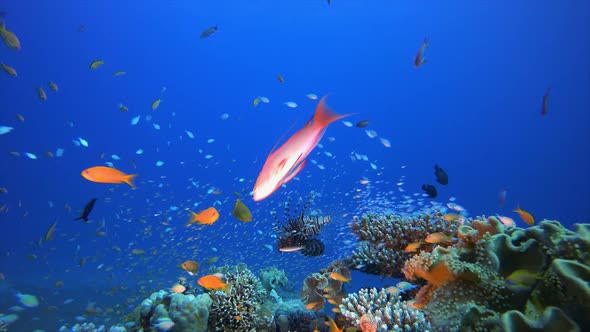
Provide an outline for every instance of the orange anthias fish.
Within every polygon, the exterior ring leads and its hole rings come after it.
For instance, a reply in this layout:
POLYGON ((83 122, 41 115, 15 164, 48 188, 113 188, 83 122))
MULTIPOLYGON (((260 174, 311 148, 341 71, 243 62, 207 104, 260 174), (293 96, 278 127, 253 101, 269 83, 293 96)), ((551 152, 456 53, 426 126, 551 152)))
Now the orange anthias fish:
POLYGON ((329 275, 330 278, 334 280, 345 282, 350 284, 350 282, 351 278, 348 278, 344 276, 340 273, 336 272, 331 272, 329 275))
POLYGON ((307 162, 306 158, 319 142, 329 124, 340 119, 350 115, 351 114, 341 115, 332 112, 325 104, 325 96, 320 101, 316 109, 314 116, 307 122, 305 126, 288 139, 282 146, 270 153, 258 177, 253 190, 253 201, 260 201, 271 195, 275 191, 283 184, 287 183, 301 171, 307 162))
POLYGON ((214 275, 208 275, 200 278, 197 282, 199 285, 207 289, 208 290, 224 290, 227 295, 228 291, 228 287, 229 288, 231 284, 229 283, 225 283, 218 277, 214 275))
POLYGON ((329 327, 329 332, 343 332, 344 330, 339 328, 336 324, 334 320, 330 317, 328 315, 329 322, 326 322, 329 327))
POLYGON ((518 213, 520 217, 523 221, 529 225, 533 225, 535 224, 535 220, 531 213, 528 212, 521 209, 519 207, 512 211, 518 213))
POLYGON ((425 38, 416 55, 414 60, 414 64, 415 68, 417 68, 422 65, 426 63, 426 59, 424 57, 424 53, 426 49, 429 45, 429 39, 425 38))
POLYGON ((188 210, 191 214, 191 219, 187 222, 186 226, 188 226, 194 223, 197 223, 203 225, 210 225, 217 221, 219 217, 219 213, 214 207, 210 207, 198 213, 196 213, 190 210, 188 210))
POLYGON ((96 166, 87 169, 81 172, 81 175, 86 179, 93 182, 115 184, 126 183, 132 187, 135 188, 134 184, 132 182, 133 178, 138 174, 132 174, 128 175, 114 168, 103 166, 96 166))

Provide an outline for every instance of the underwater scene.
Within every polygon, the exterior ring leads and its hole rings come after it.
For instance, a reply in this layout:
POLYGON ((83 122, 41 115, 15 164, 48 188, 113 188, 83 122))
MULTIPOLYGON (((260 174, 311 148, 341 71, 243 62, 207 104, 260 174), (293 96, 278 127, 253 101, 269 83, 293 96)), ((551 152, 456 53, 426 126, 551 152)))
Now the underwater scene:
POLYGON ((0 211, 0 331, 201 332, 213 331, 308 332, 366 331, 590 331, 590 2, 583 0, 496 1, 284 0, 153 0, 131 1, 109 0, 0 0, 0 211))

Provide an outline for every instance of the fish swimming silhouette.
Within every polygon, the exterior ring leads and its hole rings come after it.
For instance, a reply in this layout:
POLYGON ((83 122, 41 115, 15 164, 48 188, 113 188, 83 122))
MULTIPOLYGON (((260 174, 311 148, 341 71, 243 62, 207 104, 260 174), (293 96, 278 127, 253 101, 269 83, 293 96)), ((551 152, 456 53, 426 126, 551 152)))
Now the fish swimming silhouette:
POLYGON ((80 217, 74 219, 74 221, 82 219, 86 222, 90 221, 89 220, 88 217, 92 210, 95 203, 97 199, 95 198, 94 198, 88 202, 85 206, 80 217))
POLYGON ((437 182, 443 185, 447 185, 448 183, 448 175, 442 168, 437 165, 435 165, 435 174, 437 182))

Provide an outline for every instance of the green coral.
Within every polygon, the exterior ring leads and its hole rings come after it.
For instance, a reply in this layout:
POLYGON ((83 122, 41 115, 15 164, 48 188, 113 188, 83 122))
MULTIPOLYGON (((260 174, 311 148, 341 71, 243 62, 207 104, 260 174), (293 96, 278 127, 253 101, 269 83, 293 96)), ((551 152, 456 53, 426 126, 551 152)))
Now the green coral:
POLYGON ((288 281, 284 270, 280 270, 275 267, 264 269, 259 272, 259 277, 261 281, 264 288, 268 291, 272 290, 279 287, 284 287, 287 285, 288 281))
POLYGON ((514 227, 505 228, 496 217, 472 219, 469 224, 461 226, 457 231, 458 243, 452 248, 437 248, 430 253, 424 252, 409 259, 403 268, 407 279, 413 280, 420 278, 430 282, 419 291, 416 301, 418 307, 424 306, 424 312, 437 330, 446 331, 466 330, 475 331, 487 331, 502 328, 507 330, 512 319, 514 326, 534 328, 556 326, 556 321, 571 321, 575 329, 590 330, 587 315, 590 310, 590 268, 588 264, 590 248, 590 224, 575 224, 575 231, 567 230, 557 221, 542 221, 539 225, 525 229, 514 227), (508 289, 505 277, 518 270, 524 270, 541 275, 541 279, 526 289, 508 289))

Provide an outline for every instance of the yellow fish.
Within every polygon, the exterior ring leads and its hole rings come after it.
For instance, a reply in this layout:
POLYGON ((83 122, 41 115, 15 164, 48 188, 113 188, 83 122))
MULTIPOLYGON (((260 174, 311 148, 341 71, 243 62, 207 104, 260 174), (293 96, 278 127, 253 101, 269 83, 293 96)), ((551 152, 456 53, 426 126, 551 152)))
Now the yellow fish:
POLYGON ((345 282, 350 284, 350 282, 351 278, 347 278, 342 275, 341 273, 335 272, 331 272, 329 275, 330 278, 334 280, 345 282))
POLYGON ((38 87, 37 90, 38 96, 41 100, 45 101, 47 98, 47 96, 44 90, 40 87, 38 87))
POLYGON ((537 280, 543 279, 543 276, 537 273, 531 272, 525 269, 520 269, 511 273, 505 280, 506 284, 509 285, 525 288, 528 288, 534 285, 537 280))
POLYGON ((118 71, 113 74, 115 76, 121 76, 126 74, 126 72, 124 71, 118 71))
POLYGON ((16 78, 17 74, 16 70, 12 67, 3 63, 0 63, 0 65, 5 72, 9 75, 16 78))
POLYGON ((55 82, 50 81, 49 83, 48 81, 48 84, 52 91, 53 90, 55 92, 57 92, 59 89, 57 85, 58 84, 53 83, 55 82))
POLYGON ((439 232, 435 233, 433 233, 428 235, 424 241, 427 243, 434 244, 440 243, 451 242, 453 241, 452 237, 446 235, 446 234, 439 232))
POLYGON ((156 110, 159 106, 161 102, 161 99, 159 98, 153 102, 151 106, 152 111, 156 110))
POLYGON ((253 101, 252 103, 255 108, 260 102, 262 100, 258 97, 256 97, 253 101))
POLYGON ((94 70, 98 68, 104 64, 104 61, 99 59, 100 60, 96 60, 92 61, 89 67, 90 67, 90 69, 94 70))
POLYGON ((52 239, 53 239, 53 233, 55 228, 57 224, 57 222, 54 222, 49 228, 46 233, 44 237, 44 239, 46 242, 52 239))
POLYGON ((233 209, 232 214, 235 218, 244 222, 251 222, 252 220, 252 215, 250 211, 246 205, 239 199, 237 199, 233 209))
POLYGON ((21 47, 20 42, 16 35, 12 32, 7 29, 2 18, 0 18, 0 36, 6 45, 13 50, 19 51, 21 47))

